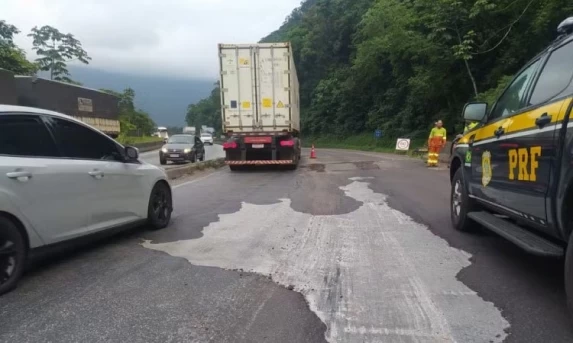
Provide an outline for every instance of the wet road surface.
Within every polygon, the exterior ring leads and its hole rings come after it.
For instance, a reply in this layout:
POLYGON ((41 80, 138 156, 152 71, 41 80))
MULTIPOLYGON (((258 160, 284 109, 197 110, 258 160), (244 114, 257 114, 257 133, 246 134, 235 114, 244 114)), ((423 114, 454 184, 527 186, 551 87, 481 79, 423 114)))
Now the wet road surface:
POLYGON ((208 175, 174 186, 175 207, 172 226, 156 233, 138 229, 45 261, 28 272, 17 290, 0 298, 0 342, 96 342, 169 342, 419 342, 573 342, 564 301, 562 262, 531 257, 497 236, 484 232, 468 234, 453 231, 449 219, 449 184, 447 168, 426 169, 420 160, 365 152, 318 150, 318 160, 305 160, 298 171, 260 170, 232 173, 225 168, 208 175))

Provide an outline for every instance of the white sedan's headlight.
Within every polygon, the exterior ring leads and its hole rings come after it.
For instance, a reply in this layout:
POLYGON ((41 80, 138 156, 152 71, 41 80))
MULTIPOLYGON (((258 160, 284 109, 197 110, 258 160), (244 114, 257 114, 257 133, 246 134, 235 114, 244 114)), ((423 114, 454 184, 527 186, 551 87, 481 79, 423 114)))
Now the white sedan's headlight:
POLYGON ((192 149, 188 148, 186 148, 185 150, 184 148, 184 153, 190 153, 192 149))
POLYGON ((167 148, 163 148, 160 150, 164 153, 167 153, 167 148))

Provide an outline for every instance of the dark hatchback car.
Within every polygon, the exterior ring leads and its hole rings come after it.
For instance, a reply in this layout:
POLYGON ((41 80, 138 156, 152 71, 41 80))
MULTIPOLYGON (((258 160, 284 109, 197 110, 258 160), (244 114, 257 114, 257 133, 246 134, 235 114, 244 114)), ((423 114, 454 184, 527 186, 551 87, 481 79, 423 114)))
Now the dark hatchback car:
POLYGON ((168 161, 177 162, 188 162, 205 161, 205 148, 199 137, 192 135, 180 134, 182 135, 175 135, 171 136, 159 152, 160 165, 165 165, 168 161))

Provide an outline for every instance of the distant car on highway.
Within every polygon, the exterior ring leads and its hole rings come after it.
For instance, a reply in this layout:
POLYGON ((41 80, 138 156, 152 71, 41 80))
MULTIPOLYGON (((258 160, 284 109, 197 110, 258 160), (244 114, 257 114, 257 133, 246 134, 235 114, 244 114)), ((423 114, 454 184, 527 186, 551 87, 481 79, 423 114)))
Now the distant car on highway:
POLYGON ((156 132, 152 135, 155 136, 162 138, 164 143, 167 143, 169 136, 168 129, 165 127, 158 127, 156 132))
POLYGON ((60 113, 28 107, 0 105, 0 295, 14 288, 22 274, 27 260, 37 252, 93 240, 97 236, 114 233, 121 229, 147 223, 154 229, 164 228, 170 223, 172 208, 172 194, 165 172, 159 168, 138 160, 138 149, 131 147, 124 147, 103 133, 80 121, 60 113))
POLYGON ((213 138, 212 134, 208 133, 202 133, 200 138, 203 143, 206 144, 213 145, 213 138))
POLYGON ((197 136, 184 134, 180 134, 171 136, 166 144, 160 149, 159 154, 160 164, 165 165, 168 161, 177 162, 190 162, 194 163, 197 161, 205 161, 205 151, 203 142, 197 136))

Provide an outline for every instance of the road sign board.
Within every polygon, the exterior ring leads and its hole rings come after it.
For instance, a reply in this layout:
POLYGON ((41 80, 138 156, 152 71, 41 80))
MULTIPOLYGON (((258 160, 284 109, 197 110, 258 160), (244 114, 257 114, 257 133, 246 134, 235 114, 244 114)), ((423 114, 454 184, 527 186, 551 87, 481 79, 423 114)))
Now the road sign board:
POLYGON ((374 134, 376 138, 381 138, 382 136, 382 130, 376 129, 378 130, 375 130, 374 134))
POLYGON ((409 150, 410 143, 410 139, 400 138, 398 140, 397 138, 396 149, 396 150, 407 151, 409 150))

